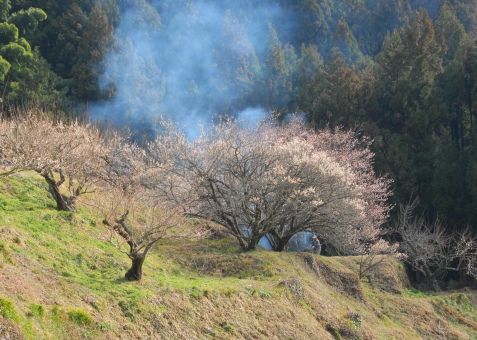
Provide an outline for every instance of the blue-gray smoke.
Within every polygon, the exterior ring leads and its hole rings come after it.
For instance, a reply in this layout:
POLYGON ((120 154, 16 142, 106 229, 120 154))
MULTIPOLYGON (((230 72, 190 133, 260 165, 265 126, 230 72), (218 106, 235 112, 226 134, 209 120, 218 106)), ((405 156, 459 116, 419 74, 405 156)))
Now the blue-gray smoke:
MULTIPOLYGON (((236 115, 255 120, 272 106, 281 105, 267 100, 266 88, 270 78, 264 65, 267 58, 268 39, 271 24, 275 27, 281 42, 293 42, 297 53, 302 42, 315 44, 325 57, 333 46, 341 46, 342 41, 333 41, 333 32, 341 16, 353 15, 354 2, 336 0, 331 14, 324 15, 327 1, 317 1, 317 13, 312 13, 313 6, 306 2, 299 6, 293 1, 263 0, 118 0, 121 13, 121 20, 115 31, 115 44, 103 61, 105 71, 100 80, 101 89, 112 94, 110 100, 95 104, 89 109, 93 119, 110 121, 121 126, 128 125, 139 139, 143 136, 150 137, 155 134, 160 116, 171 119, 183 127, 190 138, 199 135, 199 123, 209 123, 221 114, 236 115)), ((366 46, 365 37, 371 34, 372 40, 378 41, 373 32, 383 35, 386 30, 392 30, 402 24, 406 15, 411 15, 411 7, 424 5, 434 16, 441 1, 419 0, 410 1, 394 14, 388 0, 372 8, 365 2, 356 5, 362 16, 356 14, 350 25, 359 41, 366 46)), ((365 47, 363 52, 378 53, 378 45, 365 47)), ((290 100, 277 94, 275 100, 290 100)))
POLYGON ((121 21, 115 32, 116 44, 104 59, 105 71, 100 80, 101 90, 114 89, 114 95, 110 101, 93 105, 89 110, 93 119, 110 121, 120 125, 128 125, 136 134, 148 136, 154 134, 159 117, 167 117, 182 126, 189 137, 197 137, 199 123, 208 123, 223 113, 237 115, 244 111, 243 116, 254 120, 267 109, 257 108, 245 110, 243 104, 260 72, 258 58, 265 53, 269 24, 277 21, 283 14, 279 6, 265 1, 252 11, 257 18, 244 17, 232 1, 195 1, 171 3, 164 1, 154 1, 151 6, 144 0, 131 2, 123 8, 121 21))

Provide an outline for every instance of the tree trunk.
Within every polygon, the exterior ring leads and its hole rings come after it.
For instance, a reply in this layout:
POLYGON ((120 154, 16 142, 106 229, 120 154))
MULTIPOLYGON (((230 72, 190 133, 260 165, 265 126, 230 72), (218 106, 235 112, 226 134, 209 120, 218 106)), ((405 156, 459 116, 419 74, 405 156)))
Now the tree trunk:
POLYGON ((428 284, 430 288, 436 292, 440 292, 440 288, 436 279, 436 275, 434 274, 426 263, 421 264, 423 265, 412 265, 411 263, 411 268, 415 270, 416 275, 416 279, 415 281, 420 284, 423 280, 426 284, 428 284), (421 279, 421 274, 423 277, 422 281, 421 279))
POLYGON ((435 292, 440 292, 441 290, 435 278, 430 278, 429 281, 429 283, 431 287, 434 291, 435 292))
POLYGON ((127 272, 125 275, 126 279, 130 281, 140 281, 142 277, 142 268, 146 255, 144 254, 135 254, 131 255, 132 259, 132 263, 131 267, 127 272))
POLYGON ((256 249, 256 247, 257 243, 253 242, 249 242, 244 250, 245 251, 252 251, 256 249))
POLYGON ((274 247, 273 250, 279 252, 283 251, 285 247, 288 243, 292 236, 286 236, 288 237, 284 237, 278 238, 275 240, 278 242, 276 242, 274 247))
POLYGON ((251 251, 255 250, 260 240, 260 237, 256 236, 253 236, 249 241, 245 250, 246 251, 251 251))
POLYGON ((431 287, 435 292, 439 292, 440 290, 440 288, 435 277, 428 266, 426 265, 428 264, 424 264, 423 267, 424 271, 426 275, 426 278, 431 287))
POLYGON ((71 206, 63 196, 60 192, 57 183, 51 178, 47 175, 42 175, 46 181, 49 185, 50 191, 54 198, 56 202, 58 210, 65 211, 74 211, 74 207, 71 206))

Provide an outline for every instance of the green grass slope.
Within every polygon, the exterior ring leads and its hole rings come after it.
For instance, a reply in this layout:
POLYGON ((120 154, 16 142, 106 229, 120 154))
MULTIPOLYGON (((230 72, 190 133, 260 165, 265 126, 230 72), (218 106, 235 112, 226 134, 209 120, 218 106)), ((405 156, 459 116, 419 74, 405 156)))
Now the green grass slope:
POLYGON ((401 263, 391 262, 371 273, 360 281, 356 275, 358 259, 350 257, 333 258, 304 253, 275 253, 262 250, 240 254, 233 241, 228 239, 204 240, 165 240, 147 258, 144 267, 145 276, 141 282, 127 282, 122 278, 129 265, 129 260, 103 239, 103 227, 91 212, 82 206, 77 213, 58 212, 41 179, 32 174, 21 174, 0 181, 0 339, 441 339, 477 339, 477 294, 471 291, 429 295, 409 289, 401 263))

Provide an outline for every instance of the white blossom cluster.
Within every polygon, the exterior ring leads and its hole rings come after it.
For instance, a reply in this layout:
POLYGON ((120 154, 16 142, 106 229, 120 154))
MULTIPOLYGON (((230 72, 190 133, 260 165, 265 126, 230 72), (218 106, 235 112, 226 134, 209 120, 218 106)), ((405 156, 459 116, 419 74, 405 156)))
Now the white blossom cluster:
POLYGON ((217 125, 204 130, 198 139, 190 142, 170 126, 148 148, 157 161, 156 170, 166 174, 167 186, 159 178, 155 184, 166 198, 181 203, 188 200, 187 213, 192 216, 210 219, 224 226, 238 241, 243 250, 254 249, 261 237, 267 237, 275 250, 281 250, 292 236, 300 231, 311 230, 324 240, 331 243, 341 252, 349 254, 362 254, 369 250, 382 234, 381 225, 387 219, 390 208, 387 204, 389 181, 374 174, 371 163, 373 155, 369 150, 369 141, 360 142, 356 135, 338 130, 334 133, 329 131, 315 132, 308 129, 298 119, 280 127, 276 120, 270 119, 254 124, 248 124, 230 119, 225 119, 217 125))

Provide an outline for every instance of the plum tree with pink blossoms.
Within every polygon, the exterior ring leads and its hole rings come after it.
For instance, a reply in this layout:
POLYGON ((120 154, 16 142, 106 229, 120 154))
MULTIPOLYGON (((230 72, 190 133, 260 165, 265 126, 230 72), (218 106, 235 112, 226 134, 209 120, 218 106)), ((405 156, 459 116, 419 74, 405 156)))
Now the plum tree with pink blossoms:
POLYGON ((356 132, 337 129, 333 131, 326 129, 317 132, 307 127, 297 117, 293 117, 289 123, 280 127, 278 131, 278 147, 285 153, 284 162, 289 164, 290 172, 296 171, 291 178, 297 183, 296 188, 307 194, 293 200, 295 214, 291 214, 267 236, 274 249, 281 250, 293 235, 300 231, 310 229, 322 239, 330 243, 341 253, 358 255, 370 251, 382 234, 381 226, 387 220, 391 206, 386 203, 391 193, 389 189, 390 180, 376 175, 372 165, 374 155, 370 149, 371 140, 359 137, 356 132), (291 147, 298 144, 302 145, 302 153, 295 152, 291 147))
MULTIPOLYGON (((382 231, 381 224, 386 220, 390 207, 385 203, 389 195, 389 181, 376 176, 372 169, 372 154, 369 150, 369 140, 360 141, 355 134, 338 130, 333 133, 329 131, 315 132, 307 128, 297 118, 281 127, 273 117, 255 124, 247 124, 227 118, 217 125, 203 130, 201 136, 193 141, 187 141, 182 134, 170 127, 150 145, 149 152, 157 158, 173 159, 166 179, 152 185, 168 199, 183 205, 186 193, 190 203, 187 207, 187 213, 192 216, 210 219, 224 226, 237 240, 242 250, 254 250, 262 237, 268 237, 274 250, 282 251, 293 234, 310 229, 344 254, 362 254, 377 240, 382 231)), ((157 167, 164 170, 165 164, 157 167)))

